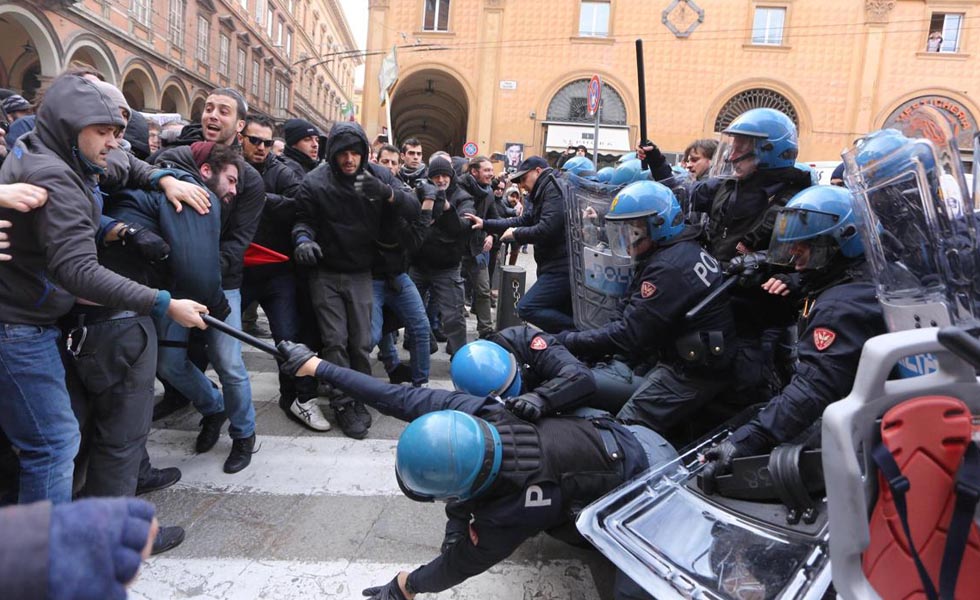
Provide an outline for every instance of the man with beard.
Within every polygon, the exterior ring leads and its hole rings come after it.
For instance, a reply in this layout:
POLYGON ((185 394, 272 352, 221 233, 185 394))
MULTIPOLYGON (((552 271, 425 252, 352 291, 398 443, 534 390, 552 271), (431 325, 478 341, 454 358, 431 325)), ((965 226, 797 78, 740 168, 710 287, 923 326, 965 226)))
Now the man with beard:
MULTIPOLYGON (((472 312, 477 316, 477 333, 482 339, 495 330, 491 315, 491 299, 489 275, 489 252, 493 245, 494 237, 467 221, 469 236, 464 247, 462 269, 467 274, 473 290, 472 312)), ((497 219, 497 214, 491 184, 494 175, 492 163, 487 157, 479 156, 469 162, 466 173, 458 178, 456 191, 449 200, 459 213, 467 216, 474 223, 489 219, 497 219)))
POLYGON ((282 155, 285 162, 301 179, 319 164, 319 150, 321 137, 318 129, 311 123, 302 119, 289 119, 283 125, 284 139, 286 144, 282 155))
MULTIPOLYGON (((177 380, 162 375, 169 383, 202 410, 201 430, 196 443, 196 450, 201 453, 211 450, 219 439, 222 426, 227 417, 230 421, 229 433, 233 441, 232 450, 224 466, 225 472, 236 473, 249 465, 255 444, 255 415, 248 372, 244 365, 240 341, 225 335, 208 331, 208 357, 218 372, 222 390, 215 389, 205 378, 188 375, 177 380)), ((220 212, 221 219, 220 260, 223 290, 230 306, 230 313, 224 322, 236 328, 241 328, 241 288, 243 277, 244 254, 256 231, 265 199, 265 187, 261 175, 247 163, 235 181, 235 189, 221 199, 220 212)), ((159 166, 174 162, 194 164, 191 145, 199 140, 226 146, 237 146, 237 134, 244 128, 247 106, 239 92, 229 88, 218 88, 207 97, 200 123, 185 126, 175 146, 164 150, 152 157, 159 166)), ((168 340, 166 331, 160 331, 161 339, 168 340)), ((186 368, 177 369, 186 374, 186 368)))

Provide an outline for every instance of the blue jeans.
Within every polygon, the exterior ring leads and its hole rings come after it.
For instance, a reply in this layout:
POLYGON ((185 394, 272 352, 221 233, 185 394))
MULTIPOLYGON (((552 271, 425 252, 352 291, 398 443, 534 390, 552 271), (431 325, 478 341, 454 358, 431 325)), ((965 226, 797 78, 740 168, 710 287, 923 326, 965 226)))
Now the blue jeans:
POLYGON ((0 323, 0 427, 20 453, 19 503, 24 504, 46 499, 56 503, 71 502, 74 460, 80 445, 79 425, 74 415, 66 385, 65 372, 58 348, 61 333, 57 327, 0 323))
POLYGON ((572 304, 569 274, 565 272, 549 272, 538 274, 536 281, 517 304, 518 314, 521 319, 549 333, 557 333, 561 331, 574 329, 575 325, 572 316, 572 304))
MULTIPOLYGON (((155 322, 161 344, 158 360, 157 373, 191 401, 199 412, 206 416, 224 412, 229 420, 229 434, 234 439, 248 438, 255 433, 255 414, 248 372, 245 366, 240 341, 209 327, 205 332, 208 359, 218 375, 221 386, 220 392, 212 386, 209 379, 188 360, 186 347, 189 331, 168 318, 164 317, 155 322), (172 347, 172 342, 183 343, 185 347, 172 347)), ((241 290, 223 290, 232 311, 225 321, 228 325, 241 329, 241 290)))
MULTIPOLYGON (((405 272, 393 277, 394 289, 384 280, 372 280, 373 296, 371 327, 371 337, 372 347, 382 342, 383 313, 382 308, 386 306, 393 311, 407 330, 407 335, 411 345, 410 350, 413 384, 418 385, 428 382, 430 366, 430 329, 425 307, 418 290, 410 277, 405 272)), ((389 355, 391 349, 382 346, 382 355, 389 355)), ((397 351, 395 355, 397 361, 397 351)))

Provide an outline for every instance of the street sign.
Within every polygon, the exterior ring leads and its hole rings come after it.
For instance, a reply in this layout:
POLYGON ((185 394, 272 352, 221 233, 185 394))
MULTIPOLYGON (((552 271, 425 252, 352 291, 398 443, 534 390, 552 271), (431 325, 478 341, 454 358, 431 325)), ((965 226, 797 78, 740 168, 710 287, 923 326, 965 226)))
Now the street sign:
POLYGON ((478 151, 478 145, 474 142, 471 141, 464 144, 463 149, 464 157, 471 158, 477 155, 478 151))
POLYGON ((598 75, 594 75, 589 82, 587 98, 588 102, 588 115, 593 117, 596 113, 600 104, 601 90, 601 82, 598 75))

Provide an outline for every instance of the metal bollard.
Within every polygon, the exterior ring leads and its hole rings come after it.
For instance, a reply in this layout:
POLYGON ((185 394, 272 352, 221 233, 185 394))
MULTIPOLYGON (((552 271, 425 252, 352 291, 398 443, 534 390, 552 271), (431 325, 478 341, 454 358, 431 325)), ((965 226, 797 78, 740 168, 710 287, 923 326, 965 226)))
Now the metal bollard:
POLYGON ((496 327, 497 331, 509 327, 523 324, 522 319, 518 316, 517 304, 524 294, 526 283, 526 271, 522 266, 499 266, 501 278, 498 295, 496 327))

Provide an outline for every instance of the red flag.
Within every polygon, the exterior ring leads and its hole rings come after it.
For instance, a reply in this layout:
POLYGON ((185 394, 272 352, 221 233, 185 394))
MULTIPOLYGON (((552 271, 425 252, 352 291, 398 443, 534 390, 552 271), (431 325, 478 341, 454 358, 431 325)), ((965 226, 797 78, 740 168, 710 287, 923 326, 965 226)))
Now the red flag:
POLYGON ((253 243, 252 242, 246 250, 244 257, 244 267, 250 267, 287 262, 289 257, 263 246, 253 243))

